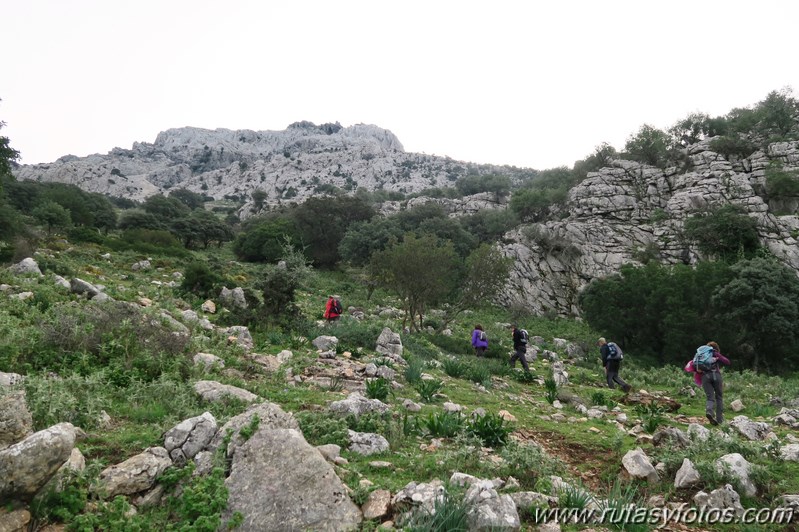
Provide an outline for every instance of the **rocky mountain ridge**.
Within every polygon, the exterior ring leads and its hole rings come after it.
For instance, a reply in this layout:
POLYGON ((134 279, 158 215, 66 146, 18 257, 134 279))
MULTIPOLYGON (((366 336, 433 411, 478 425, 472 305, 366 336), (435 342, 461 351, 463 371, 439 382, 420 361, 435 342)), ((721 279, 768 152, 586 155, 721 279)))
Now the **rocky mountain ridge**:
MULTIPOLYGON (((316 125, 310 122, 296 122, 283 131, 213 130, 190 127, 172 129, 159 133, 154 143, 136 142, 131 149, 116 148, 104 155, 96 154, 85 157, 65 156, 52 163, 20 166, 14 172, 17 179, 69 183, 88 191, 138 200, 177 188, 184 188, 219 199, 227 197, 250 201, 250 193, 259 189, 267 193, 266 205, 292 201, 300 202, 326 187, 337 187, 349 192, 359 188, 414 193, 428 188, 452 186, 457 179, 471 173, 484 174, 529 175, 530 171, 508 166, 479 165, 455 161, 447 157, 406 152, 397 137, 389 131, 373 125, 359 124, 344 128, 339 123, 316 125)), ((242 215, 251 213, 249 207, 244 207, 242 215)))

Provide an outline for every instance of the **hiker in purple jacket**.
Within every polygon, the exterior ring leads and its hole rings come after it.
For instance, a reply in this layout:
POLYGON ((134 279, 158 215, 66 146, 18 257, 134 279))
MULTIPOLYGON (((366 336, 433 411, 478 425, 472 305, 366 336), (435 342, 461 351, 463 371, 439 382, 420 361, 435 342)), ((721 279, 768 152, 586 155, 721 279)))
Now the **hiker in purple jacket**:
POLYGON ((472 344, 474 348, 476 356, 479 357, 483 357, 488 346, 488 341, 487 336, 483 329, 482 325, 476 324, 472 334, 472 344))

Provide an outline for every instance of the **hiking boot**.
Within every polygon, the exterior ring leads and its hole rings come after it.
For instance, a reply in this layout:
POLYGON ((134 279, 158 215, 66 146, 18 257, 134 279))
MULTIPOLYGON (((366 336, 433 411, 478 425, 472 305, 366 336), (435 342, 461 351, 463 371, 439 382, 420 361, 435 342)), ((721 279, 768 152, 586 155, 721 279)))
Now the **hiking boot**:
POLYGON ((707 419, 710 421, 711 425, 715 426, 719 424, 718 423, 714 417, 710 414, 706 414, 707 419))
POLYGON ((630 392, 632 388, 632 386, 628 384, 623 388, 623 392, 626 394, 630 392))

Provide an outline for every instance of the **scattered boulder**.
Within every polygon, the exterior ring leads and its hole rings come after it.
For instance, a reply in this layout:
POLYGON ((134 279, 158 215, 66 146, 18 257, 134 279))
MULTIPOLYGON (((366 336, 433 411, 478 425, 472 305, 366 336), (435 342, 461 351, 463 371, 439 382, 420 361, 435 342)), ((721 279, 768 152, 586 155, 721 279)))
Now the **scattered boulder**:
POLYGON ((54 285, 65 289, 70 289, 70 282, 58 275, 54 275, 54 285))
POLYGON ((144 271, 149 270, 153 267, 149 260, 143 260, 135 263, 131 265, 131 270, 136 271, 144 271))
POLYGON ((741 415, 735 417, 729 424, 738 431, 742 435, 752 441, 762 441, 771 430, 770 426, 764 422, 756 422, 752 421, 746 416, 741 415))
POLYGON ((219 298, 222 304, 230 308, 238 308, 245 309, 249 307, 243 290, 241 287, 237 287, 231 290, 226 287, 223 287, 220 292, 219 298))
POLYGON ((89 300, 97 297, 101 292, 97 287, 88 282, 78 278, 73 278, 70 282, 70 289, 71 293, 79 295, 85 294, 89 300))
POLYGON ((152 488, 158 476, 162 474, 172 463, 167 450, 162 447, 151 447, 119 464, 108 467, 99 474, 99 486, 100 494, 111 499, 117 495, 129 495, 141 492, 152 488))
POLYGON ((339 342, 338 338, 334 336, 322 335, 314 339, 312 343, 316 349, 323 352, 333 350, 335 351, 335 349, 339 342))
POLYGON ((470 531, 486 531, 505 530, 516 531, 520 529, 521 524, 515 501, 508 495, 499 495, 493 486, 492 481, 481 481, 473 484, 467 491, 464 500, 469 506, 467 513, 470 531))
POLYGON ((28 530, 28 526, 31 520, 31 513, 26 509, 7 510, 0 505, 0 532, 22 532, 28 530))
POLYGON ((8 270, 12 273, 18 275, 28 275, 30 274, 39 276, 43 275, 36 261, 33 258, 29 257, 24 259, 18 263, 9 267, 8 270))
POLYGON ((327 444, 325 445, 320 445, 316 447, 317 449, 327 461, 331 462, 340 457, 341 446, 334 444, 327 444))
POLYGON ((749 476, 751 469, 751 465, 740 453, 731 453, 721 457, 716 460, 716 469, 722 474, 727 468, 732 475, 740 481, 741 486, 748 497, 754 497, 757 493, 757 489, 754 483, 750 480, 749 476))
POLYGON ((379 520, 389 516, 391 505, 391 492, 387 490, 379 489, 370 493, 366 502, 361 509, 365 520, 379 520))
POLYGON ((15 299, 22 301, 25 301, 33 298, 34 297, 34 293, 30 291, 26 291, 24 292, 20 292, 20 293, 9 296, 10 298, 15 299))
POLYGON ((383 414, 389 410, 388 405, 376 399, 369 399, 356 392, 352 392, 346 399, 338 401, 332 402, 329 407, 329 411, 343 416, 352 415, 357 418, 366 413, 374 413, 383 414))
POLYGON ((674 484, 676 489, 688 488, 698 483, 701 479, 699 472, 688 458, 684 458, 682 465, 676 474, 674 484))
POLYGON ((645 479, 650 483, 655 483, 659 481, 659 477, 657 472, 651 462, 649 458, 640 447, 626 453, 622 459, 622 465, 629 476, 633 478, 645 479))
POLYGON ((421 411, 421 405, 420 405, 409 399, 404 399, 402 402, 402 406, 407 410, 411 412, 417 412, 421 411))
POLYGON ((21 441, 33 433, 33 424, 32 417, 28 409, 26 401, 26 394, 24 390, 19 390, 10 393, 4 396, 0 396, 0 451, 8 447, 21 441))
POLYGON ((224 369, 225 363, 223 359, 215 355, 207 353, 197 353, 193 358, 194 364, 198 366, 203 365, 206 371, 215 368, 224 369))
POLYGON ((437 479, 427 483, 421 483, 411 482, 396 494, 394 496, 391 503, 396 515, 399 513, 404 513, 417 508, 430 513, 434 512, 435 503, 443 501, 444 487, 441 481, 437 479))
POLYGON ((783 460, 799 462, 799 444, 792 443, 784 446, 780 448, 780 454, 783 460))
POLYGON ((403 353, 403 348, 400 335, 397 333, 392 332, 390 328, 386 327, 382 331, 377 340, 375 350, 379 353, 388 356, 397 356, 401 357, 403 353))
POLYGON ((215 314, 216 312, 216 307, 215 303, 211 300, 209 299, 204 302, 201 306, 201 311, 204 312, 211 314, 215 314))
POLYGON ((184 464, 195 456, 209 444, 217 431, 217 421, 210 412, 205 412, 200 416, 186 419, 165 433, 164 446, 173 462, 178 465, 184 464))
POLYGON ((781 496, 777 498, 775 502, 778 508, 783 508, 788 509, 793 511, 793 515, 794 521, 799 515, 799 494, 787 494, 781 496))
POLYGON ((246 402, 251 403, 258 400, 258 396, 246 390, 233 386, 224 384, 214 381, 201 380, 194 383, 194 390, 203 400, 211 402, 219 402, 231 397, 246 402))
POLYGON ((735 413, 740 412, 744 409, 744 405, 740 399, 736 399, 730 403, 730 407, 735 413))
POLYGON ((206 318, 201 318, 195 311, 191 310, 185 310, 181 312, 182 317, 185 322, 196 323, 203 329, 209 331, 214 329, 213 324, 206 318))
POLYGON ((553 378, 558 387, 568 384, 569 375, 565 368, 565 364, 561 361, 557 361, 552 364, 552 370, 553 378))
POLYGON ((348 430, 348 437, 350 442, 349 451, 366 456, 374 454, 378 454, 387 451, 390 447, 388 442, 382 435, 371 433, 364 433, 348 430))
POLYGON ((672 427, 658 429, 653 436, 653 445, 658 446, 667 445, 678 448, 684 448, 690 446, 690 440, 687 434, 678 428, 672 427))
POLYGON ((740 496, 729 483, 723 487, 712 491, 709 495, 703 491, 698 492, 693 499, 696 506, 700 508, 706 508, 719 510, 723 511, 729 509, 737 516, 743 515, 744 510, 740 502, 740 496))
POLYGON ((448 401, 443 403, 442 407, 445 412, 450 413, 458 413, 463 410, 463 406, 448 401))
POLYGON ((248 439, 241 434, 242 429, 253 427, 256 423, 253 418, 257 418, 257 430, 276 429, 290 429, 299 430, 299 425, 293 414, 285 412, 279 405, 268 402, 263 402, 249 407, 246 411, 232 418, 217 431, 207 450, 214 452, 221 444, 228 432, 232 432, 227 451, 229 457, 237 450, 248 439))
POLYGON ((246 326, 232 326, 227 328, 224 332, 229 335, 229 339, 245 349, 252 349, 254 346, 254 342, 249 330, 246 326))
POLYGON ((0 500, 6 500, 15 498, 24 499, 31 497, 43 486, 70 457, 76 438, 76 429, 71 423, 61 423, 35 433, 1 451, 0 452, 0 500))
POLYGON ((347 488, 317 450, 307 443, 299 431, 292 429, 259 429, 233 454, 230 474, 225 483, 229 492, 228 507, 223 517, 227 520, 236 512, 242 513, 243 521, 237 530, 252 532, 267 530, 305 530, 334 531, 356 529, 362 520, 361 510, 348 498, 347 488))
POLYGON ((546 508, 547 507, 557 507, 558 503, 558 497, 548 495, 541 493, 529 491, 521 491, 509 494, 516 505, 518 511, 527 511, 533 506, 546 508))

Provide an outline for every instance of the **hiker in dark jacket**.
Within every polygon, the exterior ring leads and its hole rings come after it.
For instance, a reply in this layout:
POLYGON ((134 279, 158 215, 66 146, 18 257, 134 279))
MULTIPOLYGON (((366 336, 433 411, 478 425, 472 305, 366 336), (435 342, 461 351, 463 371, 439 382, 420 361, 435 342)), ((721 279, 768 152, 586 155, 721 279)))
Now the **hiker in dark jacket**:
POLYGON ((716 342, 712 341, 706 344, 714 349, 713 362, 711 371, 701 372, 701 377, 702 387, 706 395, 706 416, 712 425, 718 425, 723 423, 723 404, 722 395, 723 381, 720 369, 719 364, 730 365, 730 360, 720 353, 719 345, 716 342))
POLYGON ((517 327, 516 324, 511 325, 514 353, 510 359, 510 364, 512 368, 515 368, 516 360, 520 360, 525 372, 530 372, 526 358, 527 344, 527 340, 522 330, 517 327))
POLYGON ((476 356, 479 357, 483 357, 488 346, 488 341, 487 336, 484 331, 482 325, 476 324, 472 334, 472 344, 474 348, 476 356))
POLYGON ((618 375, 620 367, 621 360, 617 360, 609 359, 610 349, 605 338, 599 338, 598 342, 603 366, 606 374, 606 378, 609 388, 614 389, 617 383, 625 393, 630 392, 631 386, 622 380, 618 375))

